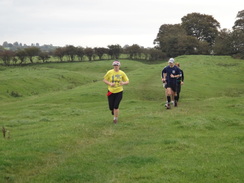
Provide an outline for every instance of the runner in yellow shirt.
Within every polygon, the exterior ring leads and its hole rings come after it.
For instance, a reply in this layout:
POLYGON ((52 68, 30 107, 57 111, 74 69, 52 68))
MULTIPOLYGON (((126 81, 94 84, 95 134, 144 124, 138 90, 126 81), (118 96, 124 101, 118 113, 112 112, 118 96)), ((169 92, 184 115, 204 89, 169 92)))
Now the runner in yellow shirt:
POLYGON ((121 70, 120 69, 120 62, 118 61, 114 61, 112 64, 114 68, 108 71, 105 75, 103 80, 108 86, 108 94, 107 92, 109 108, 114 116, 113 122, 116 124, 118 122, 119 110, 119 105, 122 99, 123 95, 123 85, 125 85, 129 84, 129 80, 126 74, 121 70))

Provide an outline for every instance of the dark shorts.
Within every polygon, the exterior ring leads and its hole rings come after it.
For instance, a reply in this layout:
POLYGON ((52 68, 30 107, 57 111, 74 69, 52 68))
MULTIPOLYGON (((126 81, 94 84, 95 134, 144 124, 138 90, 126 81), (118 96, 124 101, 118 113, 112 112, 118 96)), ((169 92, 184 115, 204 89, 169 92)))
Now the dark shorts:
POLYGON ((179 82, 177 82, 176 88, 176 92, 179 93, 180 93, 181 89, 181 83, 179 82))
POLYGON ((167 83, 165 86, 165 88, 171 88, 175 93, 177 90, 177 88, 176 83, 167 83))
POLYGON ((116 93, 114 93, 108 96, 109 109, 111 110, 116 109, 120 108, 119 107, 119 105, 123 97, 123 90, 122 92, 116 93))

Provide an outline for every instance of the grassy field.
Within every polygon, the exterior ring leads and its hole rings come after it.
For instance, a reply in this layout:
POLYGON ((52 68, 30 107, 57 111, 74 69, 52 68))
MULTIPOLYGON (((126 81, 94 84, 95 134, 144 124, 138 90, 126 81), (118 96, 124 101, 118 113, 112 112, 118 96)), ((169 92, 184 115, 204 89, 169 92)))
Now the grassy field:
POLYGON ((106 94, 107 88, 102 79, 107 70, 111 68, 112 61, 104 61, 30 65, 23 67, 0 67, 0 127, 4 126, 7 130, 6 138, 0 137, 0 182, 29 183, 54 183, 58 182, 81 183, 222 183, 242 183, 244 179, 244 79, 244 61, 222 56, 182 56, 176 58, 185 74, 185 83, 182 90, 179 106, 170 110, 164 108, 165 97, 161 81, 161 71, 167 62, 148 63, 126 60, 121 61, 122 65, 121 69, 126 72, 130 80, 130 85, 124 87, 124 97, 120 107, 121 111, 118 124, 114 125, 112 121, 112 116, 108 109, 106 94))

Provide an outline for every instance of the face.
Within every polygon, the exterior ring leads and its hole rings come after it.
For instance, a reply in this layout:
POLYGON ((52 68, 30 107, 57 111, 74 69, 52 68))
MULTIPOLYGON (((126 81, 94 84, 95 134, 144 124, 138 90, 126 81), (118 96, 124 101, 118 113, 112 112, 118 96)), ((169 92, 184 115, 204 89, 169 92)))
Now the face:
POLYGON ((175 64, 170 62, 169 65, 171 67, 175 66, 173 65, 175 64))
POLYGON ((119 70, 119 65, 114 65, 114 70, 119 70))

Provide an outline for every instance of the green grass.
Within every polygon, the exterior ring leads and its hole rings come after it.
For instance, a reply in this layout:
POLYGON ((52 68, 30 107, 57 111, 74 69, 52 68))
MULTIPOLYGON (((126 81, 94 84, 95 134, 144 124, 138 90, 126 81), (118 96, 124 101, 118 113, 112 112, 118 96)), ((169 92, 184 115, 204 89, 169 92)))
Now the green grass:
POLYGON ((4 126, 8 130, 7 138, 0 138, 0 182, 33 183, 53 182, 126 183, 169 183, 207 183, 241 183, 244 179, 244 135, 243 130, 244 122, 244 92, 243 77, 244 65, 243 60, 232 59, 231 57, 209 56, 182 56, 175 59, 180 62, 185 74, 185 83, 182 90, 179 107, 167 111, 164 107, 165 98, 161 80, 161 71, 167 63, 162 61, 153 64, 127 60, 122 60, 122 68, 127 74, 130 80, 130 84, 125 86, 124 97, 120 107, 120 116, 118 125, 112 124, 112 117, 108 109, 106 94, 107 88, 102 79, 107 70, 111 68, 111 61, 80 62, 70 63, 52 63, 21 67, 0 67, 0 126, 4 126))

